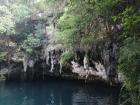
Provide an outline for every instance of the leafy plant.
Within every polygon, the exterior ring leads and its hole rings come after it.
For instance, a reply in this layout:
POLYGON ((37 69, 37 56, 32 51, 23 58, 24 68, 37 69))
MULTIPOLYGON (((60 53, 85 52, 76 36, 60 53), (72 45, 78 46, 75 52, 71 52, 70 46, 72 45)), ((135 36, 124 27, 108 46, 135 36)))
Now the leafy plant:
POLYGON ((130 101, 132 104, 133 105, 138 105, 140 98, 140 74, 139 76, 140 72, 140 63, 139 65, 140 61, 140 41, 136 41, 130 38, 128 39, 127 40, 127 41, 125 45, 120 48, 119 62, 118 69, 124 74, 125 78, 124 84, 127 90, 129 91, 130 101))
POLYGON ((33 52, 33 48, 34 48, 40 45, 40 39, 32 34, 30 34, 28 35, 26 40, 24 40, 23 44, 23 48, 25 48, 27 52, 31 54, 33 52))
POLYGON ((66 51, 64 52, 63 52, 60 59, 60 63, 63 65, 64 65, 69 62, 72 57, 73 56, 71 52, 67 51, 66 51))
POLYGON ((9 11, 8 7, 3 5, 4 6, 0 6, 0 33, 12 34, 15 33, 14 26, 15 28, 15 21, 13 19, 14 17, 10 10, 9 11))

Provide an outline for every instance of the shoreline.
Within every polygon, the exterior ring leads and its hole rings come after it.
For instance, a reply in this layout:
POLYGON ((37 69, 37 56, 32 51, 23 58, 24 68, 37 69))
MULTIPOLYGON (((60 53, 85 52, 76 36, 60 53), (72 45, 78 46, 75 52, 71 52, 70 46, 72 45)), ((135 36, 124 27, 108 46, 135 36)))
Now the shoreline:
POLYGON ((118 88, 116 87, 121 87, 121 83, 117 83, 112 85, 108 84, 110 83, 106 81, 99 79, 101 80, 97 79, 99 80, 96 79, 92 80, 86 80, 83 78, 78 79, 77 77, 73 77, 72 75, 66 75, 68 76, 64 75, 46 75, 44 79, 42 78, 39 79, 35 78, 32 80, 28 79, 24 80, 20 79, 10 79, 2 81, 3 82, 7 82, 7 83, 11 82, 9 83, 16 82, 20 83, 24 82, 22 83, 26 82, 24 83, 28 82, 26 83, 30 82, 28 83, 32 82, 30 83, 35 82, 60 82, 60 83, 62 82, 73 83, 87 85, 95 85, 95 84, 97 85, 110 87, 114 87, 118 88))

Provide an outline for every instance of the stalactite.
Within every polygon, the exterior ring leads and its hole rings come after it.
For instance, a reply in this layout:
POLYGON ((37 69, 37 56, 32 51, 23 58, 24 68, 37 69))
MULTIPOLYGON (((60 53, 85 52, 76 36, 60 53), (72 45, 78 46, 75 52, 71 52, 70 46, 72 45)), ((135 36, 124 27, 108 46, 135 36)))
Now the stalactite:
POLYGON ((84 66, 84 69, 87 70, 89 69, 89 61, 88 56, 89 55, 85 54, 83 62, 84 66))
POLYGON ((24 72, 28 71, 27 70, 28 62, 28 58, 27 54, 24 54, 23 61, 24 72))
POLYGON ((54 68, 54 60, 53 51, 54 50, 50 51, 50 61, 51 67, 50 72, 53 72, 54 68))
POLYGON ((49 53, 47 46, 48 47, 46 43, 44 46, 44 57, 46 61, 46 64, 49 65, 49 56, 50 58, 49 53))
POLYGON ((31 68, 35 67, 34 66, 34 61, 33 60, 29 60, 28 62, 28 66, 31 68))
POLYGON ((62 71, 62 66, 63 66, 60 62, 60 67, 59 72, 61 75, 62 71))

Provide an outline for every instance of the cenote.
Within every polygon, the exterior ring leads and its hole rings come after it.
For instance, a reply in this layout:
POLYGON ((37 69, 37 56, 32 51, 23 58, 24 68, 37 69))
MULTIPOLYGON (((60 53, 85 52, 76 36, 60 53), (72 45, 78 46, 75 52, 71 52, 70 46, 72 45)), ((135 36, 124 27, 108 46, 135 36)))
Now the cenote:
POLYGON ((105 86, 102 86, 98 84, 88 84, 78 83, 66 81, 46 81, 44 82, 26 82, 18 83, 20 82, 8 83, 1 83, 0 86, 0 105, 119 105, 118 100, 119 93, 119 89, 109 87, 105 86))

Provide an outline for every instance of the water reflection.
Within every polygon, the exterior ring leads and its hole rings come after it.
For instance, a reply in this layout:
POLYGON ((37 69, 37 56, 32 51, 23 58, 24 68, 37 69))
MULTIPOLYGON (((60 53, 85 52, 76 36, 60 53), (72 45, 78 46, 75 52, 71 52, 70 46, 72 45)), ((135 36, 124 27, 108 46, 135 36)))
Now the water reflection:
POLYGON ((0 84, 0 105, 118 105, 118 94, 116 90, 114 90, 97 86, 87 86, 78 84, 64 83, 49 82, 45 83, 14 83, 0 84))

